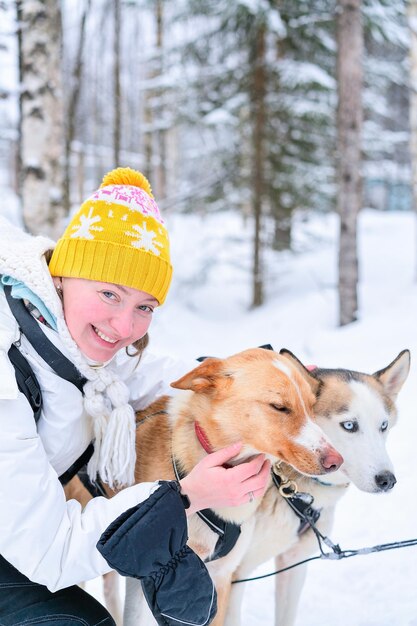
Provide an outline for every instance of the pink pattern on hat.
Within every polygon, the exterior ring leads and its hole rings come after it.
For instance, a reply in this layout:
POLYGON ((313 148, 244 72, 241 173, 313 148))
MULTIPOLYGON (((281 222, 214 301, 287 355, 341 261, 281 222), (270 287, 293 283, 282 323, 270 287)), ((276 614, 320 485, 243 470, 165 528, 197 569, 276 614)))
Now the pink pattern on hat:
POLYGON ((124 206, 133 211, 139 211, 144 215, 149 215, 155 218, 161 224, 165 224, 161 216, 156 202, 144 191, 138 187, 127 185, 110 185, 99 189, 91 196, 90 200, 100 200, 124 206))

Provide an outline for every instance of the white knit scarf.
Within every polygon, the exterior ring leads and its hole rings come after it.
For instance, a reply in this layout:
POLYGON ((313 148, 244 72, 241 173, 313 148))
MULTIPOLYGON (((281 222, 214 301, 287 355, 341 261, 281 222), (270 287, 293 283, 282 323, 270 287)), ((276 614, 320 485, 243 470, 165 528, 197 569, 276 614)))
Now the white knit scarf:
POLYGON ((129 390, 127 386, 116 374, 105 367, 95 368, 90 366, 69 333, 65 321, 62 317, 57 319, 58 333, 70 355, 70 359, 88 381, 84 386, 84 406, 87 413, 92 419, 94 438, 94 453, 88 465, 88 474, 90 479, 94 481, 97 476, 112 488, 118 488, 133 484, 136 457, 135 438, 135 413, 129 402, 129 390))

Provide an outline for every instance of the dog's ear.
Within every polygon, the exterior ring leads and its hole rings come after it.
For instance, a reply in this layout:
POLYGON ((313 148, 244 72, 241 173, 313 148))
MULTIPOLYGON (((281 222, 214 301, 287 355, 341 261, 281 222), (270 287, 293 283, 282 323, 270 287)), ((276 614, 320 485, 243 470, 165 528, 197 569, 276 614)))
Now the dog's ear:
POLYGON ((310 372, 296 356, 292 352, 284 348, 280 350, 279 354, 283 356, 287 359, 292 363, 307 382, 310 386, 316 396, 320 386, 320 380, 312 376, 310 372))
POLYGON ((178 380, 171 383, 171 386, 178 389, 191 390, 197 393, 208 393, 222 389, 230 385, 231 378, 225 370, 223 360, 218 358, 211 357, 206 359, 197 367, 178 380))
POLYGON ((373 376, 377 378, 382 384, 387 394, 395 399, 406 379, 409 373, 410 367, 410 350, 403 350, 388 366, 374 373, 373 376))

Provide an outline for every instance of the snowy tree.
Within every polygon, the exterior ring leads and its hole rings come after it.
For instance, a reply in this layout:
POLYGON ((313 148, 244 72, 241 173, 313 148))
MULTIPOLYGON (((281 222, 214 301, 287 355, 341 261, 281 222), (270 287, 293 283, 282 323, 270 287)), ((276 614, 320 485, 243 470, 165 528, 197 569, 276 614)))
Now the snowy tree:
MULTIPOLYGON (((0 52, 5 52, 7 49, 7 36, 5 32, 0 32, 0 52)), ((7 90, 0 81, 0 100, 6 99, 8 96, 7 90)), ((0 20, 2 20, 2 14, 6 13, 7 7, 5 2, 0 2, 0 20)))
POLYGON ((20 82, 21 138, 21 160, 20 187, 22 192, 23 218, 28 229, 32 232, 57 236, 62 229, 63 210, 62 201, 63 113, 63 102, 61 86, 61 26, 60 3, 56 0, 34 0, 30 2, 17 0, 17 17, 19 29, 20 82))
POLYGON ((78 45, 74 62, 71 74, 71 79, 66 80, 66 100, 67 104, 65 118, 65 139, 64 162, 63 199, 64 210, 67 215, 70 211, 71 205, 71 154, 72 144, 74 140, 77 120, 77 110, 81 92, 82 84, 82 77, 84 62, 84 51, 86 32, 86 27, 87 17, 91 7, 91 0, 86 0, 81 14, 78 45))
POLYGON ((365 40, 363 105, 364 109, 363 144, 364 170, 364 203, 375 208, 390 209, 409 208, 409 196, 407 189, 410 183, 410 157, 408 140, 409 126, 409 96, 408 55, 409 39, 406 15, 406 3, 402 0, 363 0, 363 21, 365 40))
POLYGON ((121 24, 122 20, 121 15, 121 4, 120 0, 113 0, 114 22, 114 55, 113 80, 114 108, 113 140, 114 162, 114 167, 118 167, 120 163, 121 137, 121 102, 122 98, 121 93, 120 73, 121 57, 121 46, 120 42, 122 34, 121 32, 122 28, 121 24))
POLYGON ((333 72, 334 41, 329 34, 332 28, 330 2, 324 0, 313 3, 276 2, 187 2, 183 20, 188 29, 182 56, 188 79, 182 91, 188 97, 183 107, 184 117, 200 131, 202 139, 199 162, 192 161, 192 167, 202 172, 197 178, 206 181, 206 185, 199 185, 190 205, 196 205, 200 197, 207 206, 236 208, 254 218, 253 304, 258 305, 262 300, 262 248, 269 246, 279 249, 289 248, 291 241, 291 214, 297 208, 329 208, 333 192, 334 101, 335 83, 333 72))
MULTIPOLYGON (((253 224, 253 254, 242 262, 252 271, 252 303, 257 306, 264 298, 264 284, 274 271, 269 262, 276 257, 268 251, 290 249, 294 211, 336 209, 336 0, 250 0, 236 0, 232 2, 184 0, 175 4, 159 0, 105 0, 99 3, 83 0, 76 2, 62 1, 64 30, 64 101, 66 106, 65 207, 70 207, 69 192, 75 201, 75 180, 79 180, 77 200, 99 183, 103 172, 117 164, 128 164, 147 172, 163 210, 182 209, 193 211, 236 210, 253 224)), ((364 0, 362 10, 366 49, 364 61, 365 80, 364 173, 368 180, 384 164, 408 166, 405 133, 404 108, 407 104, 404 57, 404 1, 364 0)), ((55 186, 48 173, 48 190, 55 186)), ((36 7, 36 1, 20 3, 36 7)))
POLYGON ((357 295, 358 273, 357 242, 357 215, 362 205, 361 166, 362 94, 363 70, 363 32, 360 0, 339 0, 337 22, 338 60, 337 66, 338 86, 338 113, 337 117, 338 139, 337 163, 338 167, 338 194, 337 201, 340 221, 339 262, 339 317, 341 326, 356 320, 358 304, 357 295))
POLYGON ((410 46, 410 146, 412 169, 412 187, 413 209, 417 216, 417 0, 410 0, 409 7, 410 46))

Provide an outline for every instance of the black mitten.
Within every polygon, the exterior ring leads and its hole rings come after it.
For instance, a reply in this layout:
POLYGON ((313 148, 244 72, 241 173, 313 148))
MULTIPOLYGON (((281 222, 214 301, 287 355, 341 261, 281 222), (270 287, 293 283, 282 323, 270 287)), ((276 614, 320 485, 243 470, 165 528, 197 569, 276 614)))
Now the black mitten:
POLYGON ((209 624, 215 616, 217 608, 216 593, 213 583, 203 562, 186 544, 187 538, 187 523, 178 485, 175 481, 161 481, 160 486, 148 499, 123 513, 105 530, 96 547, 112 568, 123 575, 140 579, 145 597, 156 620, 162 626, 178 626, 182 624, 204 626, 209 624))

